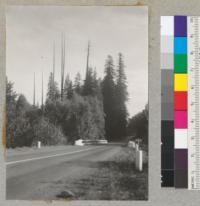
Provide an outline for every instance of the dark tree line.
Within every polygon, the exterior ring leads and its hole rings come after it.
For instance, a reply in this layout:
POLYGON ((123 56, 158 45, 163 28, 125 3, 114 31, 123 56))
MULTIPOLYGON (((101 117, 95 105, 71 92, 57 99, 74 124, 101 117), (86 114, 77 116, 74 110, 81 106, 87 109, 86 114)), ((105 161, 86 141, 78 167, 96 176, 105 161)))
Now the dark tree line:
POLYGON ((44 105, 38 106, 29 104, 24 95, 15 93, 12 83, 6 80, 7 117, 7 147, 12 147, 31 146, 35 144, 39 141, 46 145, 65 144, 73 144, 78 139, 106 139, 109 141, 121 141, 126 139, 128 127, 129 134, 133 127, 131 126, 135 119, 131 120, 128 126, 128 114, 126 104, 128 98, 126 78, 124 70, 124 61, 121 52, 118 57, 117 65, 115 67, 112 56, 109 55, 106 60, 105 67, 105 74, 103 79, 98 78, 95 70, 87 65, 86 74, 83 82, 80 74, 78 72, 73 82, 70 78, 69 73, 64 80, 64 72, 63 75, 63 88, 59 89, 58 84, 55 80, 53 71, 49 74, 48 88, 44 105))
POLYGON ((124 63, 123 58, 121 53, 119 53, 118 65, 116 70, 113 62, 113 58, 110 56, 107 58, 105 66, 105 76, 102 82, 102 90, 104 107, 104 111, 106 115, 105 118, 105 127, 107 138, 110 141, 119 141, 124 139, 126 135, 127 119, 128 114, 127 112, 126 103, 128 95, 127 90, 126 77, 124 71, 124 63))
POLYGON ((146 105, 145 109, 137 114, 131 118, 130 117, 127 129, 127 135, 133 140, 137 139, 141 139, 143 144, 147 145, 148 143, 148 105, 146 105))

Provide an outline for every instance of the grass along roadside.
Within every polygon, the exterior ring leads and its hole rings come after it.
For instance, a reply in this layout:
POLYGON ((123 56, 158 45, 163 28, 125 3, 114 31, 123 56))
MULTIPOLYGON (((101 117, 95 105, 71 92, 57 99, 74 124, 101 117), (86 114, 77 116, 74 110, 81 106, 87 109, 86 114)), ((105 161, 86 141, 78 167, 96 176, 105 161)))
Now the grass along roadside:
POLYGON ((101 161, 92 165, 96 168, 96 172, 86 177, 82 177, 82 178, 75 181, 61 181, 65 186, 65 190, 63 190, 56 195, 56 199, 67 199, 90 200, 147 200, 148 194, 148 172, 147 155, 144 151, 144 168, 142 172, 136 171, 134 162, 135 156, 135 151, 131 148, 125 147, 121 147, 120 152, 115 156, 105 161, 101 161))

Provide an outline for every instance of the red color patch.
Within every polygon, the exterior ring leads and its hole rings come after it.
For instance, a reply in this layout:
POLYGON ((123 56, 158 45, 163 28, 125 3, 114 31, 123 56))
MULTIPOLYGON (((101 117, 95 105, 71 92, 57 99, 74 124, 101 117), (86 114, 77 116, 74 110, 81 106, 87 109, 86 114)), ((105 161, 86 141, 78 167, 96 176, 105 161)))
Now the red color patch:
POLYGON ((174 95, 174 107, 176 108, 173 108, 177 111, 178 110, 187 110, 188 106, 187 105, 188 103, 187 92, 183 92, 185 91, 181 92, 175 92, 174 95))

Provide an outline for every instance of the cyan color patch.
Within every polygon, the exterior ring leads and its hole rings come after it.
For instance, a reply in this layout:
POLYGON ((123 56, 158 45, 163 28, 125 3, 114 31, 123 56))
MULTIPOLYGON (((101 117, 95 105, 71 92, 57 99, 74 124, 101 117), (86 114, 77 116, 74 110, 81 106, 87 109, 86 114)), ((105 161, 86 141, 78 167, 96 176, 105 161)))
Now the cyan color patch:
POLYGON ((175 37, 174 40, 174 50, 175 54, 187 54, 187 37, 175 37))

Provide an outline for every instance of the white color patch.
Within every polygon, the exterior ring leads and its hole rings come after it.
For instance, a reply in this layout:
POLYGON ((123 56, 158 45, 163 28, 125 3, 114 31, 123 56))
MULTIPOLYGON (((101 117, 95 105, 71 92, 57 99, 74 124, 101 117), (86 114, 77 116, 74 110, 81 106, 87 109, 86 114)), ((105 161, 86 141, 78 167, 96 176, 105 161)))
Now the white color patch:
POLYGON ((161 16, 161 35, 164 36, 174 36, 174 17, 172 16, 161 16))
POLYGON ((175 149, 186 149, 188 146, 187 138, 188 130, 186 129, 175 129, 175 149))

